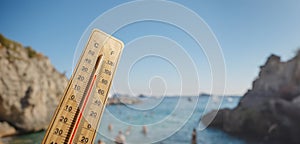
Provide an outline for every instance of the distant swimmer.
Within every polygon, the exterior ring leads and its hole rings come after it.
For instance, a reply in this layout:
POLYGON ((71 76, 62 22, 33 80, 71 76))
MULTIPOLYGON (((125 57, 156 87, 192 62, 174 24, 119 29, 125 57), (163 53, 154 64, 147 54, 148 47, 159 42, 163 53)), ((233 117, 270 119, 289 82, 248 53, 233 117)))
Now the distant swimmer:
POLYGON ((101 140, 98 140, 98 144, 104 144, 106 143, 101 140))
POLYGON ((116 136, 115 141, 116 144, 125 144, 126 139, 124 135, 123 136, 122 131, 119 131, 119 134, 116 136))
POLYGON ((197 133, 195 128, 194 127, 192 134, 192 139, 191 144, 197 144, 197 133))
POLYGON ((148 131, 146 126, 144 125, 142 129, 142 133, 145 135, 147 135, 147 131, 148 131))
POLYGON ((126 136, 130 135, 131 127, 132 126, 128 126, 128 128, 126 130, 125 135, 128 135, 126 136))
POLYGON ((108 130, 111 131, 112 131, 113 127, 112 124, 109 124, 108 126, 108 130))

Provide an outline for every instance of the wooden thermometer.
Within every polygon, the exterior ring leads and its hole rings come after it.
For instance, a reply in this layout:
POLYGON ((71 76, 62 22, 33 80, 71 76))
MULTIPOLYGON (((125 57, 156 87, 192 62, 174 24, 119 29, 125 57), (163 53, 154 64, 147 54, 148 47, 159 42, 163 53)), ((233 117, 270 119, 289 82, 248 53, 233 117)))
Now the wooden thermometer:
POLYGON ((91 34, 84 50, 78 62, 62 98, 56 110, 46 133, 43 140, 42 144, 93 144, 96 137, 96 131, 99 126, 101 117, 104 110, 112 80, 115 72, 120 55, 123 48, 123 43, 115 38, 99 30, 94 29, 91 34))

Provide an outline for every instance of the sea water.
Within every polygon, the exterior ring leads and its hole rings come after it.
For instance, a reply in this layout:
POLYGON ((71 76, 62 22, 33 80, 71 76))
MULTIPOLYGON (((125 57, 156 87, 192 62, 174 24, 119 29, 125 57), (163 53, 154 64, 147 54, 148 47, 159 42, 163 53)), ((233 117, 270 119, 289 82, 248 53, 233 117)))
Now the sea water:
MULTIPOLYGON (((170 144, 168 143, 177 144, 187 144, 191 143, 193 129, 195 128, 197 132, 197 142, 200 144, 243 144, 247 142, 242 139, 232 136, 220 130, 212 128, 208 128, 202 129, 205 127, 200 122, 201 116, 205 113, 218 108, 218 104, 208 106, 208 102, 214 99, 205 96, 201 97, 178 97, 155 97, 143 98, 140 103, 132 105, 109 105, 104 112, 99 130, 97 133, 97 140, 101 139, 103 141, 108 144, 113 142, 119 131, 122 131, 126 138, 126 143, 151 143, 170 144), (146 127, 147 131, 145 134, 142 127, 146 127), (111 126, 111 130, 107 129, 110 124, 111 126)), ((20 144, 24 144, 41 143, 43 137, 46 132, 41 132, 14 137, 4 138, 3 143, 20 144)), ((238 103, 240 97, 226 97, 223 99, 217 99, 221 104, 220 108, 234 108, 238 103)), ((215 104, 213 100, 211 104, 215 104)))

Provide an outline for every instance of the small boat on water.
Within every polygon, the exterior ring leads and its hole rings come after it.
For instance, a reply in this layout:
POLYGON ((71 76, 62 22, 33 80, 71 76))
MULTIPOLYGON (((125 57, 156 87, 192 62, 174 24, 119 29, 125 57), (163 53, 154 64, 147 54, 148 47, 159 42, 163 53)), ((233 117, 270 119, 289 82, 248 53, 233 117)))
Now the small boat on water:
POLYGON ((233 98, 232 97, 228 97, 227 100, 229 102, 233 102, 233 98))

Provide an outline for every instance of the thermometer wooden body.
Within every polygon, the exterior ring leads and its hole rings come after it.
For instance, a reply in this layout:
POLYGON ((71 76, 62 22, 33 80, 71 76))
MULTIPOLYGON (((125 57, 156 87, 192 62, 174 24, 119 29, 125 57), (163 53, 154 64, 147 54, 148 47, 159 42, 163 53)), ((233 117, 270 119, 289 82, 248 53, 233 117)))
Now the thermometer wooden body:
POLYGON ((120 55, 123 48, 123 43, 109 35, 94 28, 90 36, 87 44, 77 64, 72 76, 61 100, 56 110, 46 133, 43 140, 42 144, 89 144, 94 143, 96 136, 96 131, 99 126, 101 117, 106 103, 108 94, 120 55))

